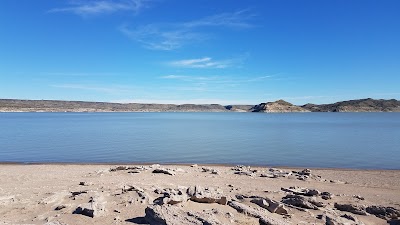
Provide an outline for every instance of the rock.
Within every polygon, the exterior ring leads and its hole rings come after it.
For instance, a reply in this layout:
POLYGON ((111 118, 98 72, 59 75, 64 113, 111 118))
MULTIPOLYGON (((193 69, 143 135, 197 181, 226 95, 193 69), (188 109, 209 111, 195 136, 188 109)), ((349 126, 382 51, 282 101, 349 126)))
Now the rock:
POLYGON ((359 195, 353 195, 353 197, 359 200, 365 200, 365 198, 359 195))
POLYGON ((322 207, 325 205, 321 202, 317 202, 315 199, 311 198, 307 198, 302 196, 289 194, 287 196, 283 197, 282 202, 286 204, 295 206, 308 209, 319 209, 316 207, 322 207))
POLYGON ((311 176, 311 170, 309 169, 304 169, 301 171, 297 173, 300 175, 311 176))
POLYGON ((335 203, 334 206, 337 209, 341 211, 351 212, 352 213, 360 215, 367 215, 366 211, 364 206, 360 205, 348 204, 343 204, 335 203))
POLYGON ((210 172, 213 174, 218 175, 219 174, 218 170, 214 169, 210 172))
POLYGON ((256 204, 263 208, 267 209, 269 212, 283 215, 288 213, 287 209, 286 209, 282 203, 266 198, 254 198, 256 199, 252 199, 251 202, 256 204))
POLYGON ((54 210, 58 211, 63 209, 67 207, 64 205, 59 205, 61 206, 57 206, 54 210))
POLYGON ((325 224, 328 225, 363 225, 363 223, 359 221, 354 217, 351 217, 351 219, 347 218, 349 217, 340 216, 336 216, 328 214, 327 214, 323 217, 325 217, 325 224))
POLYGON ((78 184, 82 186, 87 186, 92 185, 92 183, 83 181, 78 184))
POLYGON ((209 188, 205 188, 196 185, 188 188, 187 193, 190 198, 190 200, 201 203, 216 203, 224 205, 228 204, 227 203, 227 197, 223 196, 221 191, 215 189, 209 188))
POLYGON ((208 167, 202 167, 202 172, 211 172, 212 170, 212 168, 208 167))
POLYGON ((241 175, 251 176, 255 176, 256 175, 252 172, 248 171, 235 171, 234 174, 241 175))
POLYGON ((137 201, 139 201, 141 203, 145 203, 150 204, 148 203, 152 202, 152 198, 141 188, 128 185, 124 185, 122 189, 122 194, 129 192, 136 192, 139 198, 137 201))
POLYGON ((262 177, 274 178, 287 177, 291 175, 293 173, 289 172, 288 172, 281 170, 273 168, 271 168, 267 171, 266 175, 265 173, 260 175, 262 177))
POLYGON ((259 209, 261 208, 256 209, 252 207, 246 205, 235 201, 230 201, 229 200, 228 205, 235 209, 239 212, 259 219, 259 223, 261 224, 272 225, 285 225, 289 224, 288 222, 281 220, 276 219, 267 214, 269 214, 269 212, 264 209, 259 209))
POLYGON ((98 197, 91 197, 89 203, 83 204, 77 208, 74 212, 74 214, 81 214, 92 218, 101 216, 105 211, 105 208, 106 202, 102 197, 96 196, 98 197))
POLYGON ((400 219, 394 219, 389 221, 389 225, 400 225, 400 219))
POLYGON ((400 216, 400 211, 392 207, 376 206, 369 206, 366 208, 366 212, 374 215, 382 219, 388 220, 388 221, 392 219, 398 219, 400 216))
POLYGON ((169 175, 174 176, 177 174, 173 171, 169 169, 161 168, 157 169, 155 169, 151 172, 154 173, 160 173, 169 175))
POLYGON ((290 192, 297 195, 312 196, 318 196, 320 193, 321 192, 315 189, 311 189, 296 187, 290 187, 288 188, 281 188, 281 190, 286 192, 290 192))
POLYGON ((215 218, 211 215, 206 215, 198 213, 186 212, 179 208, 175 206, 157 205, 149 205, 145 210, 146 216, 145 214, 145 219, 149 224, 154 225, 201 225, 205 224, 212 225, 220 225, 221 223, 215 218))
POLYGON ((110 172, 113 172, 123 170, 127 170, 127 167, 125 166, 118 166, 114 168, 112 168, 111 167, 110 172))
POLYGON ((190 166, 192 167, 198 167, 198 165, 197 164, 193 164, 193 165, 190 166))
POLYGON ((174 205, 179 203, 183 203, 188 201, 190 197, 189 197, 187 193, 187 189, 177 188, 179 189, 167 189, 164 193, 164 197, 162 201, 163 204, 169 204, 174 205))
POLYGON ((321 198, 325 200, 328 200, 333 198, 334 196, 334 195, 328 192, 322 192, 321 194, 321 198))

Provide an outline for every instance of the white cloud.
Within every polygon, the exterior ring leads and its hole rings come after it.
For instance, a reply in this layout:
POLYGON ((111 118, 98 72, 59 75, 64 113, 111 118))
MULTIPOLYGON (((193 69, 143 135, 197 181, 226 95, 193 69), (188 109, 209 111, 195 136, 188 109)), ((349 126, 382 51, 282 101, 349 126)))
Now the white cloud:
POLYGON ((172 61, 167 64, 174 67, 189 68, 224 68, 236 66, 240 66, 245 58, 244 57, 221 60, 213 60, 212 58, 208 57, 204 57, 202 58, 192 59, 188 59, 173 61, 172 61))
POLYGON ((109 0, 89 0, 85 1, 76 1, 70 2, 71 7, 55 8, 48 11, 52 13, 63 12, 68 12, 76 14, 82 16, 87 16, 103 14, 110 14, 115 13, 119 11, 129 11, 133 13, 136 13, 147 5, 145 5, 146 0, 113 0, 115 1, 109 0))
POLYGON ((119 27, 120 31, 132 39, 142 44, 146 48, 154 50, 165 50, 165 51, 177 49, 189 44, 200 42, 209 39, 211 35, 206 32, 200 30, 197 28, 206 27, 222 27, 240 29, 250 28, 253 25, 248 22, 254 15, 249 14, 248 9, 231 13, 224 13, 186 22, 176 23, 169 23, 149 24, 142 26, 131 28, 125 24, 119 27))

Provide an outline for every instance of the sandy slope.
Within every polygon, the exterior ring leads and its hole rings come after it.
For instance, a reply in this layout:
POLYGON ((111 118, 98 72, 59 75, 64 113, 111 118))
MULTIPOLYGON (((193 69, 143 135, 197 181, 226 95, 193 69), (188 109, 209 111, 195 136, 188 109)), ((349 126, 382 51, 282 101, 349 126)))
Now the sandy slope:
MULTIPOLYGON (((252 176, 235 174, 231 167, 209 165, 205 166, 192 167, 183 165, 167 165, 160 168, 168 168, 177 175, 157 174, 151 172, 158 166, 145 166, 134 169, 110 171, 113 165, 0 165, 0 224, 77 224, 147 224, 144 219, 146 206, 153 204, 153 200, 163 196, 161 192, 167 188, 175 189, 201 185, 202 187, 219 189, 228 200, 234 200, 257 209, 261 207, 249 202, 253 199, 239 197, 259 196, 279 201, 289 193, 280 189, 293 186, 316 189, 322 192, 326 191, 334 195, 331 199, 325 200, 316 195, 315 199, 321 202, 326 206, 307 210, 306 212, 286 206, 289 215, 282 215, 266 212, 268 217, 283 221, 287 224, 326 224, 325 218, 319 219, 317 215, 331 214, 338 216, 346 214, 353 216, 365 224, 388 224, 385 220, 372 215, 364 216, 340 211, 334 208, 334 203, 349 203, 369 206, 373 205, 384 206, 390 206, 400 210, 400 171, 317 170, 312 170, 312 176, 305 180, 299 180, 297 176, 280 177, 276 178, 260 177, 261 174, 271 174, 267 168, 243 168, 245 172, 256 169, 252 176), (89 202, 91 197, 99 198, 105 208, 93 218, 79 214, 73 213, 79 206, 89 202), (216 170, 214 175, 211 171, 203 172, 203 167, 208 167, 216 170), (135 187, 137 191, 124 191, 129 187, 135 187), (74 196, 72 192, 82 192, 86 192, 74 196), (54 209, 59 206, 65 207, 59 210, 54 209), (86 181, 85 185, 79 184, 86 181), (134 171, 140 173, 128 173, 134 171)), ((224 224, 260 224, 258 219, 238 212, 228 205, 199 203, 190 200, 173 206, 163 205, 167 207, 178 207, 178 210, 204 213, 211 215, 224 224)), ((289 169, 285 168, 284 171, 299 171, 302 169, 289 169)))

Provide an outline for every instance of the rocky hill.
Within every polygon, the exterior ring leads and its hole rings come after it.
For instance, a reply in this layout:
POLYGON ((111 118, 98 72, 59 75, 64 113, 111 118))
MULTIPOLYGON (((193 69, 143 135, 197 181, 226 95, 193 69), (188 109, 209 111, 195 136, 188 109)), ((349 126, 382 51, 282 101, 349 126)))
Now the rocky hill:
POLYGON ((173 104, 152 104, 130 103, 124 104, 118 103, 96 102, 70 101, 44 100, 27 100, 5 99, 0 99, 0 112, 261 112, 274 113, 297 112, 400 112, 400 101, 394 99, 388 100, 378 100, 367 98, 369 99, 352 100, 328 104, 317 105, 311 103, 301 106, 297 106, 283 100, 279 100, 274 102, 268 102, 255 105, 232 105, 224 106, 217 104, 202 104, 204 105, 188 104, 177 105, 173 104))
POLYGON ((168 104, 149 104, 131 103, 125 104, 117 103, 95 102, 71 101, 41 100, 24 100, 4 99, 0 99, 0 112, 223 112, 228 110, 224 106, 216 104, 203 105, 187 104, 180 105, 168 104))
POLYGON ((385 100, 381 99, 377 100, 369 98, 365 99, 353 100, 339 102, 331 104, 321 104, 323 105, 308 104, 301 106, 304 109, 314 112, 400 112, 400 101, 393 99, 389 100, 385 100))
POLYGON ((283 100, 277 100, 279 101, 272 102, 262 103, 251 108, 251 111, 254 112, 260 112, 275 113, 280 112, 278 113, 291 112, 309 112, 309 110, 298 106, 296 106, 283 100))

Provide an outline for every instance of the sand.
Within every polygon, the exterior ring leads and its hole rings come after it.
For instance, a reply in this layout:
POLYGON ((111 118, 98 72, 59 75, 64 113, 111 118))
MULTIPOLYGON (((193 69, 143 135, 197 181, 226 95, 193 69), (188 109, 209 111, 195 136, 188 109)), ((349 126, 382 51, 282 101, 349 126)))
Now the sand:
MULTIPOLYGON (((380 218, 375 215, 362 215, 341 211, 335 208, 335 203, 351 204, 365 207, 372 206, 392 207, 400 210, 400 170, 351 170, 329 169, 313 169, 310 176, 302 176, 298 174, 287 175, 283 172, 302 171, 298 168, 285 168, 271 172, 265 167, 251 167, 233 168, 229 166, 201 165, 192 167, 188 165, 126 165, 133 168, 120 167, 121 170, 111 171, 117 165, 65 165, 46 164, 36 165, 2 164, 0 168, 0 224, 148 224, 145 215, 145 207, 152 206, 155 199, 162 200, 163 193, 176 189, 185 190, 190 187, 199 186, 215 191, 215 196, 226 197, 228 201, 240 203, 262 212, 266 217, 289 224, 326 224, 326 215, 342 221, 344 214, 354 216, 359 224, 388 224, 389 218, 380 218), (323 206, 305 210, 293 208, 288 205, 283 206, 287 211, 286 215, 272 213, 251 202, 255 199, 265 198, 279 202, 290 193, 281 189, 295 186, 299 188, 316 189, 320 192, 328 192, 333 195, 331 199, 322 199, 320 193, 313 197, 308 197, 324 204, 323 206), (93 218, 79 213, 78 207, 84 208, 92 198, 101 205, 93 218), (152 173, 157 168, 168 169, 174 176, 161 173, 152 173), (274 173, 277 178, 272 178, 274 173)), ((191 200, 171 205, 165 202, 161 207, 179 210, 179 212, 194 212, 214 218, 222 224, 259 224, 259 219, 239 212, 228 204, 208 203, 201 203, 191 200)), ((349 219, 347 224, 358 224, 349 219)))

